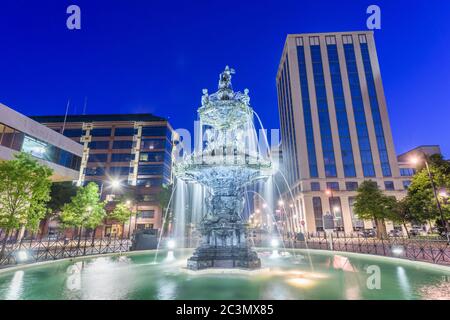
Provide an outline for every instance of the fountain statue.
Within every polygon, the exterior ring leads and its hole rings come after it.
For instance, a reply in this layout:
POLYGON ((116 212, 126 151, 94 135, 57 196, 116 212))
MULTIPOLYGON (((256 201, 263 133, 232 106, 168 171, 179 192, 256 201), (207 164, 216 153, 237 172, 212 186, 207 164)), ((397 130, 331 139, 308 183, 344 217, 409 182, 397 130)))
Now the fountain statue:
POLYGON ((261 154, 258 148, 255 128, 253 122, 253 110, 249 105, 250 100, 247 89, 242 93, 233 91, 230 78, 235 71, 227 66, 220 75, 218 90, 215 94, 208 94, 208 90, 204 89, 201 101, 202 105, 198 110, 199 120, 204 130, 205 144, 176 164, 174 168, 176 177, 188 183, 197 183, 205 187, 207 191, 206 202, 206 213, 201 219, 198 230, 201 235, 201 240, 192 257, 188 259, 188 268, 194 270, 209 268, 246 268, 250 269, 259 268, 261 264, 256 252, 252 250, 247 235, 247 225, 242 215, 245 200, 245 188, 257 180, 267 178, 271 173, 271 163, 267 155, 261 154))

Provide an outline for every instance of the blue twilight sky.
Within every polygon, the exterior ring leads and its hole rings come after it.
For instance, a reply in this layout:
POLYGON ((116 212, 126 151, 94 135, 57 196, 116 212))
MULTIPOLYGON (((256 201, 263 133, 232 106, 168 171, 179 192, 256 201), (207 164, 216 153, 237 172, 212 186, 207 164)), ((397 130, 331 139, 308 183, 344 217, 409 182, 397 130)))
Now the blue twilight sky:
POLYGON ((219 72, 228 64, 238 71, 233 80, 234 90, 250 89, 251 103, 262 119, 266 128, 279 128, 276 93, 275 76, 286 34, 291 33, 366 30, 366 8, 371 4, 380 5, 382 12, 382 27, 375 35, 395 144, 398 153, 421 144, 440 144, 445 154, 450 157, 450 120, 450 0, 407 1, 323 0, 267 1, 242 0, 238 1, 194 0, 177 1, 135 0, 106 1, 102 0, 37 0, 0 0, 0 102, 28 115, 63 114, 68 98, 71 102, 70 113, 81 113, 86 95, 88 100, 87 113, 116 113, 149 112, 169 118, 174 127, 192 129, 200 99, 202 88, 216 89, 219 72), (77 32, 66 29, 66 7, 74 3, 81 7, 82 29, 77 32))

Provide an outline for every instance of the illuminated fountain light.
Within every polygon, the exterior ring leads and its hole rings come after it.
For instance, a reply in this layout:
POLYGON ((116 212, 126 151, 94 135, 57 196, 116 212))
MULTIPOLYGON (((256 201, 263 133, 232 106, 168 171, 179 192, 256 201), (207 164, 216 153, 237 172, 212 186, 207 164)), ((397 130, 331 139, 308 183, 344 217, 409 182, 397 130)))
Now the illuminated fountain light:
POLYGON ((278 249, 279 245, 279 240, 277 239, 272 239, 271 242, 271 247, 273 248, 272 253, 270 257, 271 258, 278 258, 280 256, 279 253, 278 249))
POLYGON ((166 262, 173 261, 175 260, 174 251, 173 251, 176 246, 176 244, 175 240, 171 239, 167 242, 167 247, 169 250, 167 256, 165 260, 166 262))
POLYGON ((29 255, 27 251, 25 250, 21 250, 16 253, 16 258, 17 262, 24 262, 28 260, 29 259, 29 255))

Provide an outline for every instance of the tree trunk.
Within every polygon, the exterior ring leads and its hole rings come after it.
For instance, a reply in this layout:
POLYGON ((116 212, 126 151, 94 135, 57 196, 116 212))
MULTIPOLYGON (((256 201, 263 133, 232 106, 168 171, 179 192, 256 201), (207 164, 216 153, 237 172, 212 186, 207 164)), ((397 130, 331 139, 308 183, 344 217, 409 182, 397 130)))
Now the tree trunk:
POLYGON ((407 234, 407 237, 409 240, 410 236, 409 231, 408 231, 406 223, 403 223, 403 225, 407 234))
POLYGON ((377 230, 376 229, 377 238, 380 239, 385 239, 387 238, 387 234, 386 227, 384 221, 384 219, 377 219, 376 217, 375 221, 377 230))
POLYGON ((0 253, 0 258, 4 258, 3 257, 6 246, 10 231, 9 229, 6 229, 5 236, 2 242, 2 247, 0 253))

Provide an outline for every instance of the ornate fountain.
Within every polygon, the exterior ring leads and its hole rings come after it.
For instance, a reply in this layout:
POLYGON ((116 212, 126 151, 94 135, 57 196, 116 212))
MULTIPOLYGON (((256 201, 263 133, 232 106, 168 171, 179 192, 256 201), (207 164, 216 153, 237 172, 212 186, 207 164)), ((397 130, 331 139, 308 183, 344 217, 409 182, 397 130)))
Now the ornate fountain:
POLYGON ((227 66, 220 76, 218 91, 210 96, 205 88, 203 92, 202 105, 198 110, 199 118, 205 142, 198 150, 186 156, 175 165, 175 174, 178 178, 190 183, 198 183, 204 186, 208 192, 206 203, 207 212, 202 218, 198 230, 201 234, 201 240, 192 257, 188 259, 188 268, 194 270, 209 268, 259 268, 261 264, 256 252, 252 250, 247 237, 247 224, 242 216, 245 200, 245 188, 256 180, 267 178, 271 173, 271 163, 267 156, 260 154, 257 144, 256 134, 253 124, 253 111, 249 104, 250 100, 248 88, 242 93, 233 91, 231 83, 231 76, 235 71, 227 66))

